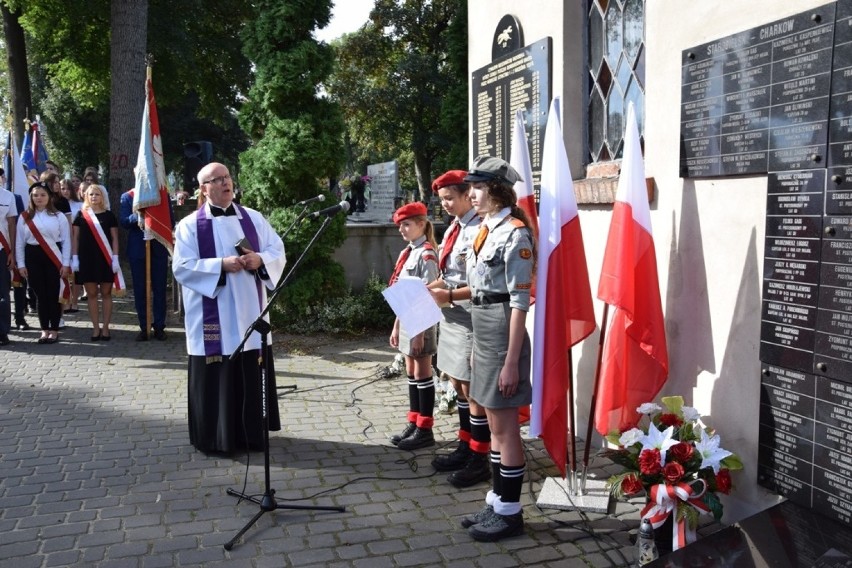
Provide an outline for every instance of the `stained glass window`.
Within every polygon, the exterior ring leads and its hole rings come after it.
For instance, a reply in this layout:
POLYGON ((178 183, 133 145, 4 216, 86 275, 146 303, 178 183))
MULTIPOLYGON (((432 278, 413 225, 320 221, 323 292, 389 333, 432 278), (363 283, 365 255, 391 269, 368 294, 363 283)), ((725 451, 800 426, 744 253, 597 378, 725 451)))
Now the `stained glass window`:
POLYGON ((589 0, 588 23, 588 65, 590 90, 588 100, 587 114, 589 122, 588 157, 590 162, 608 161, 621 158, 623 149, 623 132, 628 104, 633 101, 641 134, 644 130, 644 61, 645 57, 644 34, 644 0, 589 0))

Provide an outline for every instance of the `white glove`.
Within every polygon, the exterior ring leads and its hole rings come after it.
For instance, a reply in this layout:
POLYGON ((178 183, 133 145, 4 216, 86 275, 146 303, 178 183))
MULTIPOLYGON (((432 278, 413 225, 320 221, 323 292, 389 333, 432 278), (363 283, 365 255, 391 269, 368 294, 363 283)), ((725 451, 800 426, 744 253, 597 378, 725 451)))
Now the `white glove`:
POLYGON ((79 270, 79 259, 78 255, 73 255, 72 258, 71 264, 71 268, 72 272, 78 272, 79 270))
POLYGON ((113 255, 112 258, 112 269, 114 273, 116 273, 120 270, 119 257, 118 255, 113 255))

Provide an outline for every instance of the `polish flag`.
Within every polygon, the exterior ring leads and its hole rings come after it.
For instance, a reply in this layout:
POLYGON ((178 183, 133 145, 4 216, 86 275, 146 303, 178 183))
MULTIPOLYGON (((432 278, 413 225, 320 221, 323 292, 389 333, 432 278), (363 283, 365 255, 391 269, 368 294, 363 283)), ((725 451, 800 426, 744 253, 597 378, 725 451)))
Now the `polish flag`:
POLYGON ((663 315, 640 139, 634 109, 632 104, 628 106, 624 153, 597 297, 614 308, 603 346, 595 421, 597 431, 604 436, 616 429, 621 432, 635 426, 641 417, 635 409, 643 403, 653 401, 665 382, 668 374, 668 358, 663 315))
POLYGON ((571 174, 561 128, 561 100, 557 96, 551 103, 543 148, 540 208, 540 225, 537 279, 539 285, 534 324, 532 435, 541 437, 548 452, 565 478, 569 429, 572 449, 575 436, 574 424, 569 424, 568 412, 574 401, 568 353, 571 347, 587 337, 596 327, 592 298, 580 223, 571 174))
POLYGON ((522 180, 515 183, 514 188, 517 197, 518 205, 529 217, 532 228, 534 239, 538 237, 539 228, 538 217, 535 201, 533 176, 527 138, 524 126, 523 110, 518 109, 515 113, 510 163, 521 176, 522 180))

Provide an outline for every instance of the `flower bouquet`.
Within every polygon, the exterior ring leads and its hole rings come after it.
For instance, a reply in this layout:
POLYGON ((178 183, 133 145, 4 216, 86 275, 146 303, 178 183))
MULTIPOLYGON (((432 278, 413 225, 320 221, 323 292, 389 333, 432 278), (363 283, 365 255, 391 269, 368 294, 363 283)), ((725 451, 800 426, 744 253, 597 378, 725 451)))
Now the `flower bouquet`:
POLYGON ((672 519, 672 549, 676 550, 695 540, 699 513, 712 513, 717 521, 721 518, 723 508, 717 493, 729 494, 732 488, 731 471, 743 469, 742 461, 734 454, 720 447, 720 438, 715 431, 702 423, 699 413, 692 407, 684 406, 682 396, 662 397, 664 409, 655 403, 644 403, 636 411, 648 417, 647 428, 633 428, 622 433, 614 432, 607 436, 608 441, 620 448, 604 450, 601 454, 627 470, 610 478, 608 484, 612 495, 617 498, 636 495, 644 491, 648 497, 648 502, 641 512, 642 518, 648 518, 655 529, 660 528, 667 520, 672 519))

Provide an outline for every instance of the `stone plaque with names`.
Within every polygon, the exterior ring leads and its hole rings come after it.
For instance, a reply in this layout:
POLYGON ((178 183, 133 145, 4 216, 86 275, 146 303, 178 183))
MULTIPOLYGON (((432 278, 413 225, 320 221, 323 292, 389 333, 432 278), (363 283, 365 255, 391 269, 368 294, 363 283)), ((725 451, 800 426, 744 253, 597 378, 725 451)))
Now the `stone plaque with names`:
POLYGON ((551 38, 548 37, 506 55, 473 72, 471 77, 473 124, 474 132, 472 138, 474 156, 486 154, 510 161, 514 114, 520 108, 523 112, 534 182, 537 189, 540 184, 541 162, 546 122, 551 96, 551 38))
POLYGON ((825 168, 799 171, 770 173, 768 177, 766 226, 760 360, 807 372, 812 371, 819 292, 823 202, 825 190, 825 168))
POLYGON ((681 133, 681 177, 704 177, 763 173, 774 171, 825 167, 827 153, 829 100, 831 83, 835 14, 835 4, 832 3, 685 50, 682 55, 681 133))
POLYGON ((772 365, 764 365, 761 383, 760 434, 758 480, 760 484, 786 496, 791 500, 841 522, 852 524, 852 436, 852 383, 772 365))

